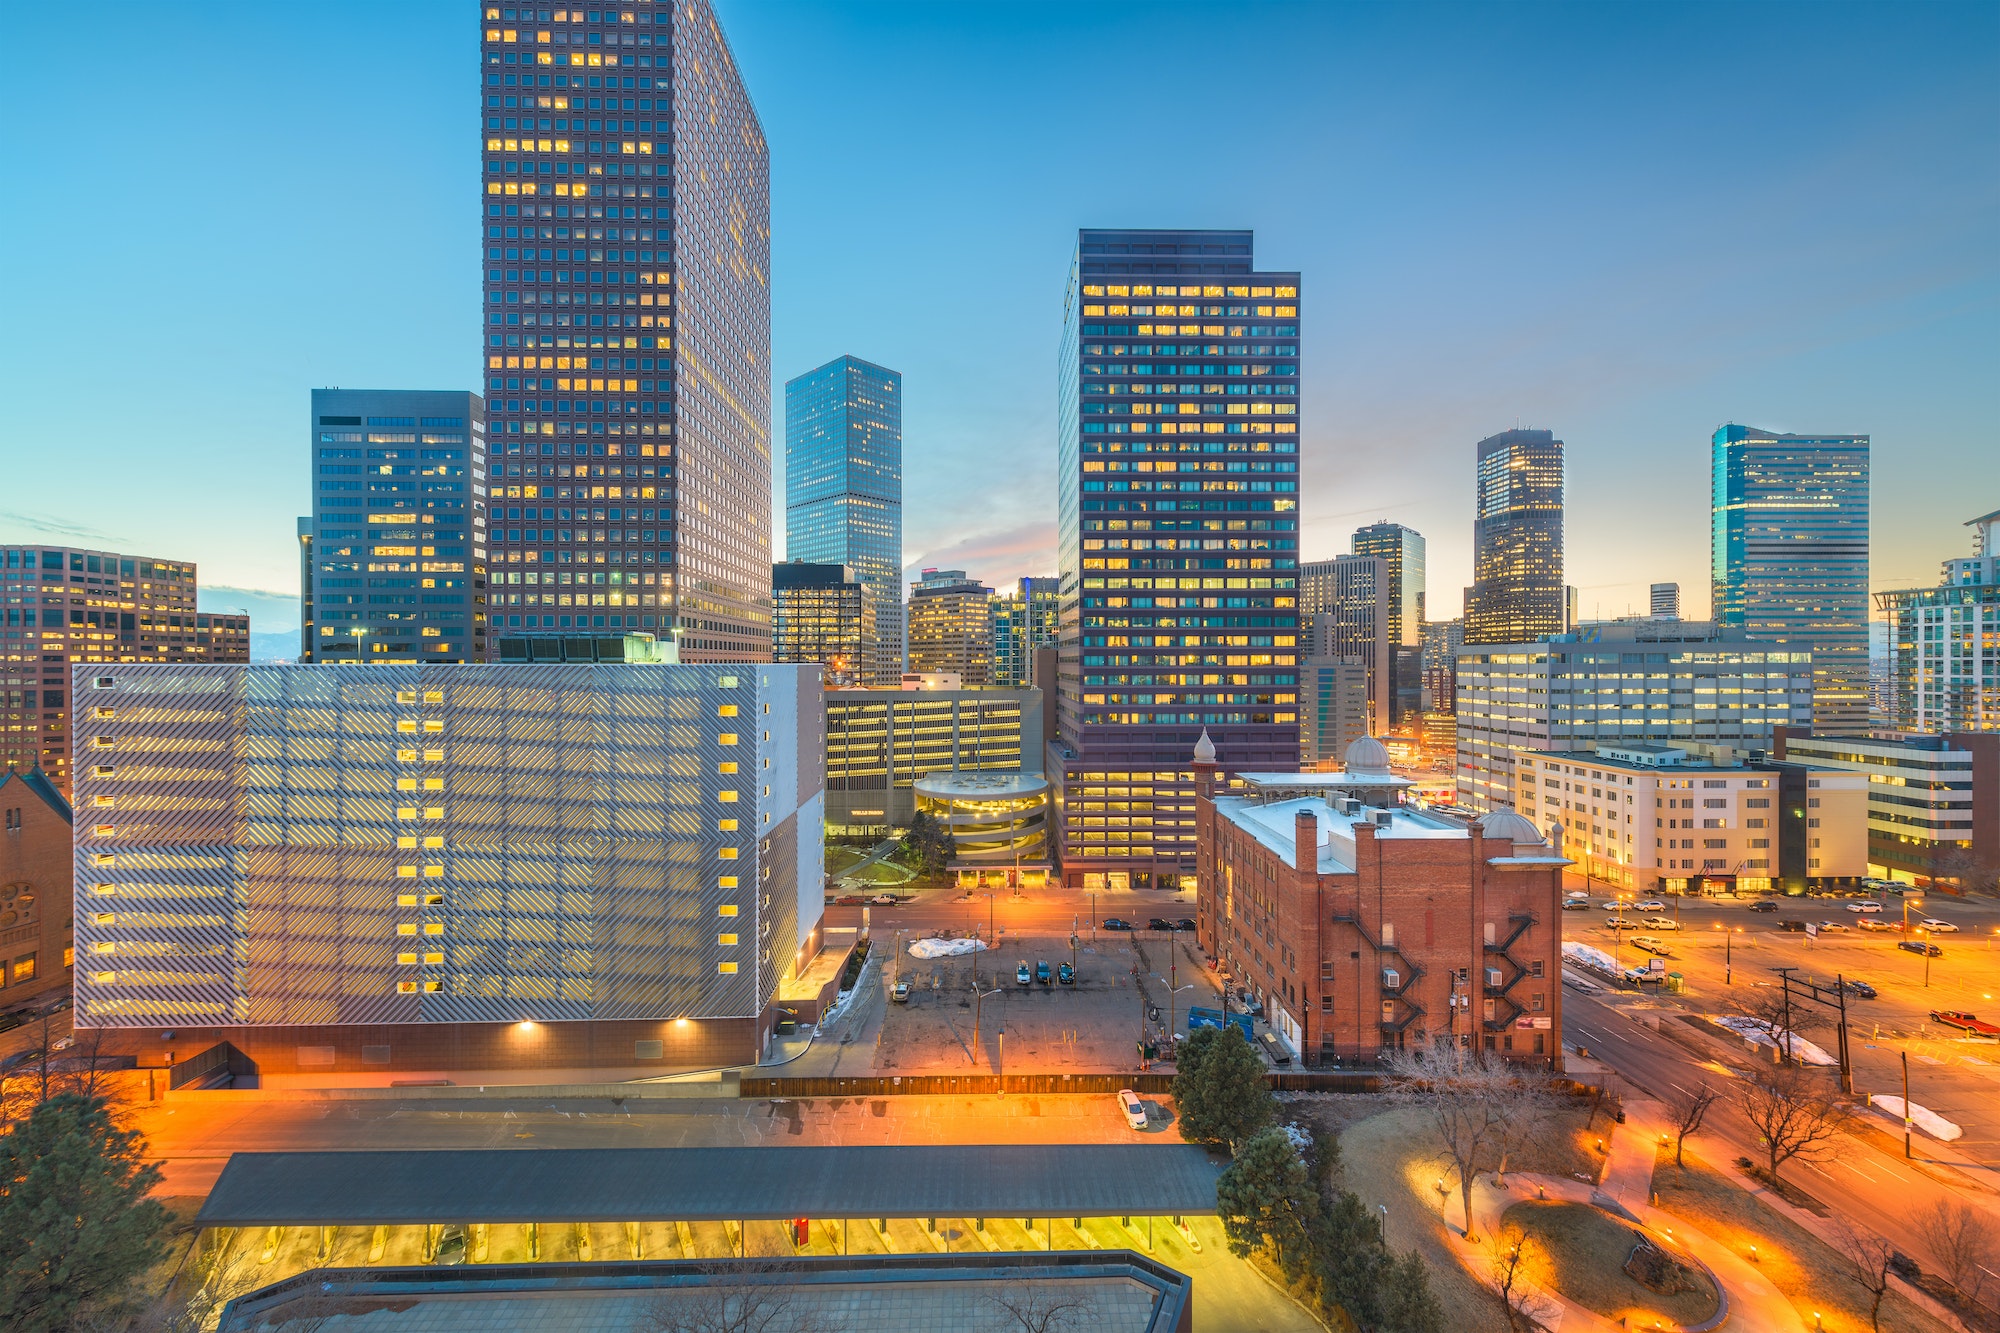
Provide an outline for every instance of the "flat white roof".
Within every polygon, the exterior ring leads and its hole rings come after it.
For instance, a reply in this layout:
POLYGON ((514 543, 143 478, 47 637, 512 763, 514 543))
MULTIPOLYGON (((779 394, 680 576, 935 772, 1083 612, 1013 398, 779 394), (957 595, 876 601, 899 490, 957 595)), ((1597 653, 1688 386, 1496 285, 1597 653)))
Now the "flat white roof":
POLYGON ((1288 864, 1295 864, 1296 820, 1301 810, 1314 814, 1319 838, 1317 864, 1320 873, 1351 873, 1356 865, 1354 827, 1359 824, 1373 825, 1377 837, 1395 839, 1468 839, 1469 833, 1464 824, 1409 807, 1364 806, 1354 815, 1343 815, 1320 796, 1305 796, 1263 803, 1241 797, 1217 798, 1217 812, 1288 864), (1385 813, 1390 817, 1386 823, 1378 823, 1377 816, 1385 813))

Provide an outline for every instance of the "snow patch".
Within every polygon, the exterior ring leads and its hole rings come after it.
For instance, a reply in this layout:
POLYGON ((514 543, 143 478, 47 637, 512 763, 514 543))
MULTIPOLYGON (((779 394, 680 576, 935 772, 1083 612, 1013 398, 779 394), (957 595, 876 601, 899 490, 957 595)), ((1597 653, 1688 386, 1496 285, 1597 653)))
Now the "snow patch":
POLYGON ((1562 955, 1565 960, 1615 977, 1621 975, 1622 971, 1612 956, 1599 949, 1580 942, 1567 940, 1562 943, 1562 955))
POLYGON ((912 941, 908 947, 909 955, 919 959, 931 959, 961 956, 984 950, 988 947, 983 941, 969 938, 949 939, 923 938, 912 941))
MULTIPOLYGON (((1920 1105, 1911 1103, 1908 1112, 1910 1122, 1935 1139, 1949 1142, 1962 1137, 1963 1132, 1960 1126, 1920 1105)), ((1870 1094, 1869 1103, 1872 1108, 1900 1123, 1904 1117, 1904 1102, 1901 1097, 1882 1094, 1870 1094)))
POLYGON ((1803 1064, 1830 1067, 1838 1065, 1838 1059, 1819 1046, 1795 1033, 1783 1038, 1776 1034, 1768 1023, 1743 1015, 1711 1016, 1710 1021, 1762 1046, 1777 1048, 1781 1039, 1792 1057, 1803 1064))

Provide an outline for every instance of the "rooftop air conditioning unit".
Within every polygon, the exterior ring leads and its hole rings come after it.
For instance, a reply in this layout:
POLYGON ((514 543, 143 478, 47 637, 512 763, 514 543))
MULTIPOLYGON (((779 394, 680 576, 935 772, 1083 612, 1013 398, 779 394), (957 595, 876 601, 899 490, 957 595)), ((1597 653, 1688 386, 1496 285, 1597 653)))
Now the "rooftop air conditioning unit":
POLYGON ((1374 822, 1377 827, 1386 828, 1392 825, 1394 817, 1393 812, 1386 810, 1382 810, 1374 812, 1374 822))
POLYGON ((1340 814, 1347 816, 1353 816, 1360 812, 1362 803, 1358 798, 1342 797, 1337 800, 1337 808, 1340 814))

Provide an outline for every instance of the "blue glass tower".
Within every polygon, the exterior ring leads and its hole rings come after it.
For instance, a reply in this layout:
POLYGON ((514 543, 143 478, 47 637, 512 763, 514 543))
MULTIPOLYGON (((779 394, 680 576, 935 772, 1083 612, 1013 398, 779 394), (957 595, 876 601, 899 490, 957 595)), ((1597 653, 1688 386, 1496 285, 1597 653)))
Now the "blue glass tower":
POLYGON ((901 374, 851 356, 843 356, 786 383, 786 559, 847 566, 872 593, 873 613, 865 632, 875 683, 894 683, 900 675, 903 654, 901 604, 902 528, 902 451, 901 374))

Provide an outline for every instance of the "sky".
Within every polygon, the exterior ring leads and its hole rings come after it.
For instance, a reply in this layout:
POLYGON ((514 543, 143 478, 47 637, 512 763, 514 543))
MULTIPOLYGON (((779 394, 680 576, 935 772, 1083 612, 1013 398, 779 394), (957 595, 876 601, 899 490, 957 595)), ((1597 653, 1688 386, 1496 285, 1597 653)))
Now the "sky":
MULTIPOLYGON (((1939 561, 1970 552, 1965 520, 2000 506, 2000 8, 1989 4, 886 4, 719 0, 718 9, 772 146, 774 439, 782 441, 782 381, 847 352, 904 373, 907 565, 964 568, 994 584, 1054 569, 1055 349, 1077 227, 1252 227, 1262 266, 1302 271, 1302 556, 1344 553, 1354 526, 1389 518, 1429 539, 1431 615, 1454 615, 1470 571, 1474 443, 1511 426, 1548 427, 1567 443, 1567 570, 1586 615, 1643 610, 1650 582, 1680 581, 1689 615, 1706 608, 1707 439, 1720 423, 1873 436, 1873 578, 1877 588, 1934 583, 1939 561)), ((317 386, 477 389, 480 344, 476 7, 422 0, 166 7, 106 0, 81 32, 64 6, 30 6, 9 17, 14 74, 0 92, 0 404, 0 542, 58 540, 198 561, 205 607, 248 607, 266 635, 297 625, 294 517, 308 507, 308 391, 317 386)))

